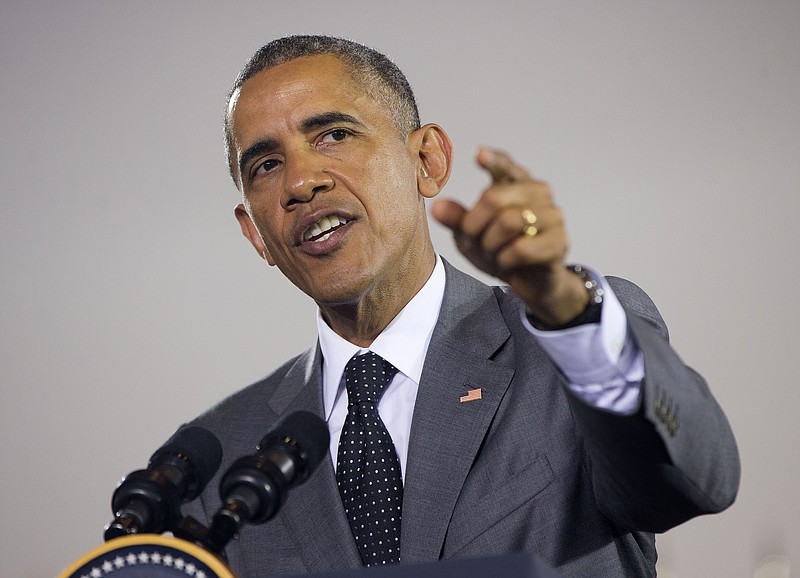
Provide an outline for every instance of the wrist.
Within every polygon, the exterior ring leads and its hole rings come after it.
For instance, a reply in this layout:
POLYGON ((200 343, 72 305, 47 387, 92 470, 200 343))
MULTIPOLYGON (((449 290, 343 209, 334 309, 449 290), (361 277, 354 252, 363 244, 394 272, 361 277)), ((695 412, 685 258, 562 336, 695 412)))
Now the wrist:
POLYGON ((526 315, 531 325, 540 330, 554 330, 565 329, 591 323, 599 323, 601 319, 603 295, 603 290, 598 282, 585 267, 578 265, 567 265, 565 270, 573 287, 578 288, 572 290, 571 296, 564 300, 559 308, 552 308, 548 310, 548 314, 542 314, 526 305, 526 315))

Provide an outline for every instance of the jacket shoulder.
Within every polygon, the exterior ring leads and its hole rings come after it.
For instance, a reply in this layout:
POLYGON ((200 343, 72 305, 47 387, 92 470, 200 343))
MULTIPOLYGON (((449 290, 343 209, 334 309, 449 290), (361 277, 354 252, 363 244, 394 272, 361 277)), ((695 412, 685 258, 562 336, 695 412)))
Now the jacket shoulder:
POLYGON ((270 416, 274 417, 276 413, 271 406, 271 401, 289 372, 305 359, 314 350, 310 350, 302 354, 294 357, 287 361, 263 378, 241 389, 222 400, 192 421, 189 425, 203 427, 214 432, 222 432, 228 430, 235 424, 240 424, 246 427, 248 422, 255 421, 263 424, 270 416))

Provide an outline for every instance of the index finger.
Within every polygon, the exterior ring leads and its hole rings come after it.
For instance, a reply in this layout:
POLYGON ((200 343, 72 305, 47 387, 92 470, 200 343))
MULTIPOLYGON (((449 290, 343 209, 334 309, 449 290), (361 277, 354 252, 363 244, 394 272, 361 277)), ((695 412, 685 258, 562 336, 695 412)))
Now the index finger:
POLYGON ((477 163, 491 174, 492 180, 496 183, 511 183, 524 181, 532 179, 528 171, 514 162, 508 154, 499 150, 482 147, 479 150, 476 157, 477 163))

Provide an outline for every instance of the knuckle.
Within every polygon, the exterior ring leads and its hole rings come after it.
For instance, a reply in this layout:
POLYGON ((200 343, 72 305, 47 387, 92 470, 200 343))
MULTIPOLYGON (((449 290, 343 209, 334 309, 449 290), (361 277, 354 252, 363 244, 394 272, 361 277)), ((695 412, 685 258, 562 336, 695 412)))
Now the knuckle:
POLYGON ((526 243, 521 239, 510 244, 499 253, 497 259, 498 265, 504 269, 510 269, 517 268, 526 264, 528 249, 525 248, 526 243))
POLYGON ((540 239, 536 240, 532 239, 527 243, 522 242, 517 244, 517 251, 519 258, 527 264, 531 264, 537 260, 539 256, 541 248, 541 243, 535 241, 540 241, 540 239))
POLYGON ((536 191, 537 195, 541 200, 544 204, 545 203, 550 206, 554 206, 553 199, 553 195, 552 191, 549 186, 545 183, 536 183, 536 191))
POLYGON ((507 210, 500 213, 497 219, 498 225, 504 233, 515 233, 521 230, 522 224, 521 217, 516 211, 507 210))
POLYGON ((494 157, 496 164, 504 168, 510 165, 514 165, 510 155, 507 151, 499 149, 494 149, 494 157))
POLYGON ((487 189, 481 197, 479 204, 489 209, 495 209, 502 203, 503 191, 500 187, 494 186, 487 189))

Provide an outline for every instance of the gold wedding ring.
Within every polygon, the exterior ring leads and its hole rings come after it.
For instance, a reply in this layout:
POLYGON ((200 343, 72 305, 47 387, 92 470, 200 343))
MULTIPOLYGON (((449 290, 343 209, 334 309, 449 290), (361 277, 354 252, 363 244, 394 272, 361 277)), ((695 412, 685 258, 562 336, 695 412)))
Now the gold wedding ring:
POLYGON ((523 226, 522 230, 523 234, 531 238, 535 237, 539 231, 535 225, 537 218, 534 212, 529 209, 524 209, 521 214, 523 221, 523 226))

